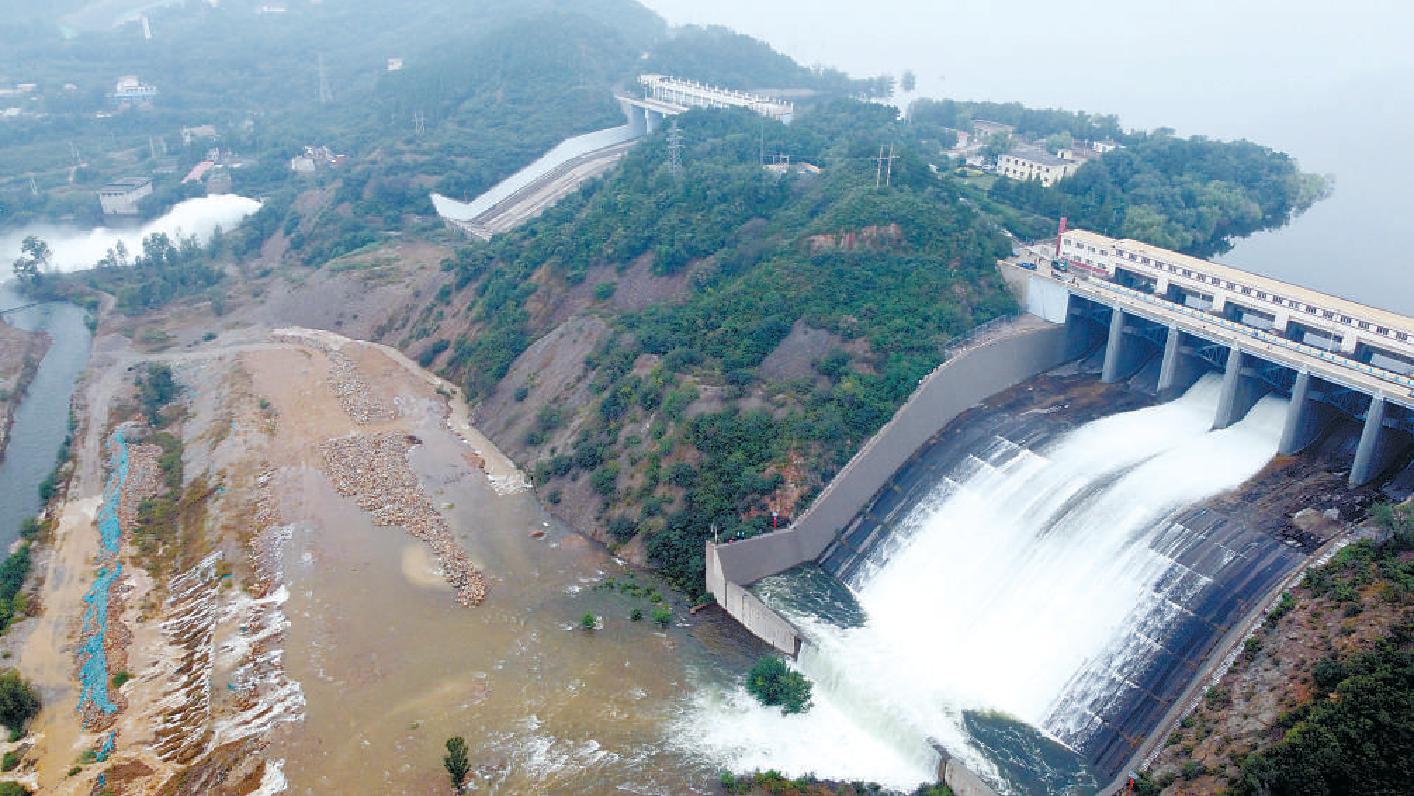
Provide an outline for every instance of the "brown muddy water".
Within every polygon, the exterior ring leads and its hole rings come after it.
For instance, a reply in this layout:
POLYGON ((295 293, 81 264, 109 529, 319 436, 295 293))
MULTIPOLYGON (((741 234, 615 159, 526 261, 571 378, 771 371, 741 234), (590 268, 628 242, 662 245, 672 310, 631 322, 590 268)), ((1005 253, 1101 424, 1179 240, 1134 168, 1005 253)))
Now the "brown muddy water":
POLYGON ((459 734, 468 740, 475 792, 511 794, 705 793, 718 776, 718 765, 701 758, 676 728, 696 688, 729 683, 761 649, 719 617, 689 617, 685 606, 674 605, 674 625, 665 630, 650 622, 651 603, 594 585, 609 577, 625 578, 628 570, 601 548, 559 525, 543 511, 530 491, 502 495, 465 459, 467 448, 440 428, 428 427, 410 458, 415 470, 474 561, 488 574, 491 595, 479 608, 459 607, 424 547, 397 528, 373 527, 366 516, 313 469, 285 472, 286 516, 297 521, 285 554, 290 626, 286 644, 288 674, 303 685, 307 701, 305 720, 277 730, 268 754, 282 760, 292 794, 369 793, 446 794, 448 780, 441 764, 446 738, 459 734), (600 628, 590 633, 577 627, 585 611, 600 617, 600 628), (630 622, 633 608, 643 609, 644 621, 630 622))

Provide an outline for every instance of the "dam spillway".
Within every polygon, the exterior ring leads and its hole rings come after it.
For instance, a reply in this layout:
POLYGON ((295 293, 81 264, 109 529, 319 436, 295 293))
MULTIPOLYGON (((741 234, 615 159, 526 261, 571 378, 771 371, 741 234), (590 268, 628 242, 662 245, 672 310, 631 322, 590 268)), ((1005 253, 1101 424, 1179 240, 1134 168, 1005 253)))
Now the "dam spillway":
POLYGON ((799 628, 806 640, 797 665, 816 682, 816 708, 804 716, 774 716, 736 695, 700 706, 697 733, 738 769, 758 767, 849 779, 870 779, 905 789, 934 776, 935 742, 1004 791, 1031 793, 1083 791, 1122 766, 1131 748, 1127 739, 1145 734, 1192 678, 1193 668, 1225 628, 1303 559, 1300 552, 1240 525, 1225 524, 1191 507, 1246 482, 1273 458, 1279 443, 1287 401, 1264 397, 1238 424, 1211 431, 1222 380, 1208 375, 1175 401, 1106 417, 1058 434, 1024 421, 943 441, 920 452, 821 562, 843 580, 866 618, 849 622, 791 599, 792 576, 766 579, 754 590, 799 628), (1040 755, 978 733, 978 716, 1012 716, 1079 752, 1072 764, 1025 770, 1040 755))

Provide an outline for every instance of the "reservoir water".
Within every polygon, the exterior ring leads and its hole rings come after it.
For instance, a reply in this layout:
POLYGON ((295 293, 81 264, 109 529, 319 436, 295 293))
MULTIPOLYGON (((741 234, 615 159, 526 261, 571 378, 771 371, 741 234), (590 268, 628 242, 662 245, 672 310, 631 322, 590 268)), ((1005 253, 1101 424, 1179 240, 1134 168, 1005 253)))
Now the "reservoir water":
POLYGON ((1188 643, 1188 618, 1207 618, 1213 592, 1228 593, 1224 572, 1238 572, 1261 555, 1179 522, 1181 511, 1195 503, 1237 487, 1259 472, 1275 454, 1286 402, 1264 398, 1243 421, 1225 430, 1210 431, 1220 383, 1211 375, 1173 402, 1102 418, 1032 447, 998 435, 976 446, 901 513, 863 563, 842 575, 864 619, 806 608, 789 593, 805 583, 788 577, 758 585, 758 593, 789 615, 809 639, 797 665, 815 682, 815 709, 790 718, 755 704, 741 689, 701 693, 684 730, 733 770, 769 768, 841 779, 865 779, 907 790, 934 777, 934 741, 1003 790, 1016 793, 1085 792, 1111 772, 1091 773, 1083 760, 1103 758, 1106 726, 1114 715, 1145 709, 1133 692, 1150 688, 1151 664, 1188 643), (1081 753, 1065 754, 1047 737, 1081 753))
MULTIPOLYGON (((32 516, 41 508, 37 489, 53 469, 58 452, 68 431, 70 400, 77 380, 86 365, 90 347, 90 334, 85 322, 86 314, 81 308, 67 303, 51 303, 6 314, 4 321, 25 330, 46 332, 52 342, 15 416, 10 438, 0 464, 0 545, 8 546, 16 538, 21 521, 32 516)), ((13 282, 0 283, 0 310, 31 303, 13 290, 13 282)))

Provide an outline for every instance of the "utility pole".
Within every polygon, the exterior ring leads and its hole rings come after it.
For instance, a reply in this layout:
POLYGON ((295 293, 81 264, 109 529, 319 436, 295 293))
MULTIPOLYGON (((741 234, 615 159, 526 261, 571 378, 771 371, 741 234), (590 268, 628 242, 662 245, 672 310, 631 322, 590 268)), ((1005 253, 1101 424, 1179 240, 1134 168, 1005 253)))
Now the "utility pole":
POLYGON ((885 147, 881 144, 878 157, 876 159, 876 188, 882 187, 888 187, 891 182, 892 163, 896 156, 894 154, 894 147, 891 143, 888 147, 888 154, 885 156, 885 147))
POLYGON ((326 105, 332 101, 332 96, 329 86, 323 57, 321 52, 318 56, 319 101, 321 105, 326 105))
POLYGON ((667 145, 669 160, 669 170, 674 179, 680 179, 683 169, 681 157, 682 147, 682 134, 675 119, 671 122, 667 137, 667 145))

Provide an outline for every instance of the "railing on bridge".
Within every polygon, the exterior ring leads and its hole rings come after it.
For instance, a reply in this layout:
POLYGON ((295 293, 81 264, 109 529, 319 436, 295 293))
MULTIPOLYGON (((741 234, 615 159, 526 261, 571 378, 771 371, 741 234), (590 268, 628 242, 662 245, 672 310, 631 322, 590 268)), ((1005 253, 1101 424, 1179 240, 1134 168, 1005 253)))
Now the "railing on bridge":
POLYGON ((1082 293, 1090 292, 1097 297, 1107 291, 1158 307, 1166 311, 1191 317, 1216 326, 1228 331, 1281 347, 1408 389, 1410 397, 1414 397, 1414 379, 1399 373, 1367 364, 1306 344, 1294 341, 1179 304, 1158 298, 1149 294, 1110 282, 1091 279, 1082 276, 1069 282, 1070 287, 1082 293))

